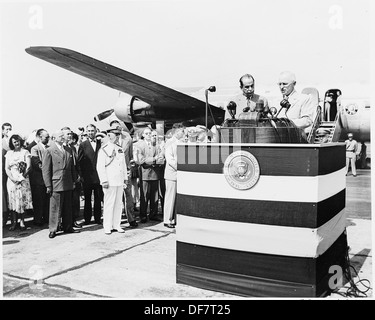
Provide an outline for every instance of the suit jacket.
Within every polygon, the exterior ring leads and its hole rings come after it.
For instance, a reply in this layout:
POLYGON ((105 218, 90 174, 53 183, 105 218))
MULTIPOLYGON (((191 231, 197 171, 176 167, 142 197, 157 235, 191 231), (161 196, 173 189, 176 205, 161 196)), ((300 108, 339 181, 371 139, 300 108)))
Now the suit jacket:
POLYGON ((42 162, 45 156, 46 150, 47 150, 42 143, 38 143, 32 147, 31 150, 31 163, 32 169, 29 174, 30 182, 31 185, 38 185, 42 186, 46 185, 44 183, 42 171, 42 162))
POLYGON ((166 143, 165 148, 165 155, 166 163, 164 175, 165 180, 169 180, 176 181, 177 179, 177 147, 178 139, 174 136, 166 143))
POLYGON ((133 143, 130 134, 125 134, 124 132, 120 135, 121 139, 119 145, 123 150, 125 155, 125 161, 128 171, 130 168, 130 162, 133 158, 133 143))
POLYGON ((42 171, 44 183, 47 188, 52 188, 53 192, 57 192, 73 190, 74 186, 74 182, 77 178, 77 174, 75 170, 73 159, 73 154, 71 148, 67 146, 63 146, 63 152, 58 148, 56 144, 52 144, 46 151, 45 156, 42 162, 42 171))
POLYGON ((31 154, 31 149, 38 144, 37 143, 34 139, 26 148, 31 154))
POLYGON ((139 160, 141 165, 142 171, 142 181, 153 180, 159 180, 162 176, 162 169, 161 171, 163 165, 155 164, 154 159, 160 154, 162 154, 162 150, 158 149, 158 145, 154 146, 148 144, 144 139, 138 142, 137 146, 139 153, 139 160))
MULTIPOLYGON (((246 96, 242 93, 233 97, 231 101, 235 102, 237 106, 236 113, 236 119, 242 113, 244 108, 248 107, 248 100, 246 96)), ((265 108, 269 107, 267 98, 254 93, 250 99, 249 100, 250 105, 251 109, 255 109, 256 105, 256 104, 259 100, 263 100, 265 108)), ((227 109, 226 110, 225 115, 225 119, 230 119, 231 117, 227 109)))
POLYGON ((310 95, 298 93, 294 90, 289 96, 288 100, 291 106, 288 110, 284 109, 283 108, 278 117, 285 117, 293 121, 296 126, 302 129, 305 129, 305 133, 309 131, 314 120, 314 115, 316 111, 316 106, 314 106, 313 102, 310 95))
POLYGON ((99 177, 97 171, 97 160, 98 152, 101 146, 101 142, 97 140, 96 146, 96 150, 94 150, 88 138, 80 144, 78 150, 78 161, 79 173, 83 180, 83 184, 99 184, 100 182, 99 177))

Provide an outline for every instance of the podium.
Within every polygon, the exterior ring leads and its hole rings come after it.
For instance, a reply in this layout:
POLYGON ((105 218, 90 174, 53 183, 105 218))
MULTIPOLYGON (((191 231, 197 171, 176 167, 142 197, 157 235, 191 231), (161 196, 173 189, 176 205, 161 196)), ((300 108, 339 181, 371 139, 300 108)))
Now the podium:
POLYGON ((337 270, 344 270, 347 251, 345 205, 345 143, 316 144, 290 143, 209 143, 205 144, 178 144, 176 250, 176 282, 210 290, 248 297, 319 297, 325 295, 335 288, 337 270))

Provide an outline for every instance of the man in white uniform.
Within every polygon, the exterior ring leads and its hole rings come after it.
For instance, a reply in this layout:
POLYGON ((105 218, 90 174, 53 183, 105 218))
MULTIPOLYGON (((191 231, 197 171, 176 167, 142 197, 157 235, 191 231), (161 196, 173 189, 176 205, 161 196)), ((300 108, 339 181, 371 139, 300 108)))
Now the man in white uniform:
POLYGON ((116 138, 121 134, 120 130, 112 128, 107 131, 108 136, 102 140, 102 146, 98 152, 97 167, 100 183, 102 185, 104 197, 103 202, 103 226, 105 233, 109 235, 114 230, 121 233, 126 232, 121 228, 122 202, 122 196, 127 183, 128 178, 124 152, 122 148, 115 144, 116 138))
POLYGON ((357 174, 356 169, 356 164, 355 164, 357 157, 358 157, 361 150, 356 140, 353 139, 353 135, 352 133, 348 133, 348 139, 345 141, 346 145, 346 175, 348 175, 349 167, 351 167, 351 170, 354 177, 356 177, 357 174))

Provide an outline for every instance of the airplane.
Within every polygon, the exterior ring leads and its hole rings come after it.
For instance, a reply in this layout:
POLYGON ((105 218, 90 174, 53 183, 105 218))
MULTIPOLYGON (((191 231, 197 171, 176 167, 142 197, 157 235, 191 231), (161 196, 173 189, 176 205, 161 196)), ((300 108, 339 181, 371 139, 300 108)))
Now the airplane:
MULTIPOLYGON (((215 125, 221 125, 224 121, 226 105, 231 97, 238 93, 239 88, 225 88, 224 93, 212 97, 208 104, 208 92, 216 92, 216 87, 210 87, 209 89, 195 88, 195 94, 191 91, 186 93, 167 87, 70 49, 44 46, 28 47, 24 50, 29 54, 119 91, 121 93, 117 102, 113 107, 101 113, 94 118, 97 121, 116 118, 124 122, 129 130, 154 124, 161 121, 166 131, 171 128, 174 123, 180 122, 189 127, 200 125, 205 125, 208 129, 215 125), (201 100, 204 92, 207 101, 201 100)), ((348 132, 352 132, 357 140, 366 142, 370 142, 370 100, 365 96, 361 99, 356 98, 344 99, 346 92, 351 92, 351 88, 344 89, 322 89, 321 84, 319 89, 308 90, 315 95, 316 105, 321 107, 323 123, 328 122, 324 120, 325 99, 329 92, 334 94, 333 104, 338 110, 336 122, 338 129, 333 141, 344 141, 348 132), (325 92, 323 100, 318 92, 325 92)), ((280 99, 280 95, 275 85, 273 89, 265 88, 255 91, 271 99, 280 99)), ((367 91, 363 94, 366 95, 371 91, 367 91)))
POLYGON ((186 126, 204 125, 207 121, 207 127, 211 127, 215 124, 221 124, 224 120, 224 110, 198 99, 116 67, 80 53, 64 48, 39 46, 25 49, 27 53, 107 86, 125 93, 114 107, 97 116, 101 120, 109 116, 114 112, 117 117, 129 126, 134 123, 154 123, 158 121, 164 121, 164 125, 166 129, 171 128, 174 123, 182 122, 186 126), (210 111, 210 117, 207 116, 210 111))

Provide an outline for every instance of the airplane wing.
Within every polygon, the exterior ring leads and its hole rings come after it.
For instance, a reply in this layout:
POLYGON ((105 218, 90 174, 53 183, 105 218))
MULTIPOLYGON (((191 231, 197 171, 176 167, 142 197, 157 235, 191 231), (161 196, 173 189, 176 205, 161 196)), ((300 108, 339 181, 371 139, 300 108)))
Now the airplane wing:
MULTIPOLYGON (((181 112, 188 117, 200 118, 204 117, 206 106, 205 102, 188 95, 144 78, 93 58, 77 52, 65 48, 41 46, 31 47, 24 50, 29 54, 80 75, 122 92, 134 96, 147 103, 170 110, 175 110, 175 112, 181 112)), ((220 124, 223 120, 225 111, 215 106, 210 105, 212 111, 215 118, 215 123, 220 124)))

